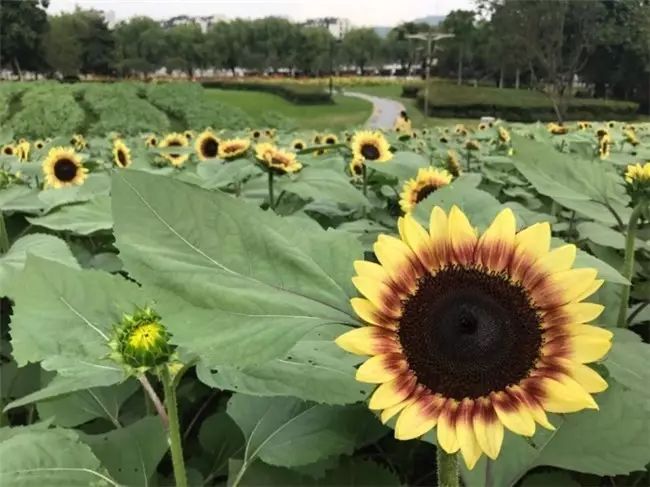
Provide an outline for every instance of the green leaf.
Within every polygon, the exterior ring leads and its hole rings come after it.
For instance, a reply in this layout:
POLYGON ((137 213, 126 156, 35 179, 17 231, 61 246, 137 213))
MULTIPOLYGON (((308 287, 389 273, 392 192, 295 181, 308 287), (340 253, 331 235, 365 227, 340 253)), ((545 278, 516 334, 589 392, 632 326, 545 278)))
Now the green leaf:
POLYGON ((45 189, 39 193, 39 200, 43 202, 43 206, 47 212, 57 207, 74 203, 79 203, 88 201, 100 196, 107 196, 110 191, 110 178, 105 174, 91 174, 81 186, 72 186, 54 189, 45 189))
POLYGON ((252 462, 258 458, 268 464, 287 467, 307 465, 335 455, 350 454, 358 447, 375 441, 385 434, 386 430, 364 405, 346 406, 330 406, 308 403, 292 398, 260 398, 237 394, 230 399, 227 410, 243 432, 246 439, 246 445, 242 470, 245 471, 252 462))
POLYGON ((167 434, 159 417, 155 416, 147 416, 126 427, 116 429, 104 434, 94 435, 80 434, 80 439, 90 447, 92 451, 115 480, 120 484, 126 486, 140 486, 147 487, 152 484, 151 479, 168 448, 167 434))
MULTIPOLYGON (((577 225, 577 229, 581 237, 581 238, 590 240, 595 243, 602 246, 622 250, 625 248, 625 236, 619 232, 613 229, 596 222, 582 222, 577 225)), ((644 242, 637 239, 634 246, 638 249, 643 248, 650 250, 650 242, 644 242)))
POLYGON ((107 196, 99 196, 86 202, 65 206, 44 216, 38 217, 27 217, 26 219, 33 225, 47 228, 51 230, 68 232, 80 235, 89 235, 99 231, 109 231, 112 227, 112 222, 110 204, 110 198, 107 196))
POLYGON ((158 305, 177 344, 198 355, 208 365, 248 365, 264 362, 283 354, 311 329, 326 324, 357 324, 348 300, 353 294, 351 283, 353 261, 362 256, 360 245, 353 235, 338 231, 308 230, 297 221, 282 218, 219 192, 212 192, 163 177, 132 171, 116 173, 112 193, 117 245, 126 268, 141 283, 159 288, 158 305))
POLYGON ((25 268, 12 287, 12 295, 16 303, 12 320, 12 337, 13 355, 19 365, 40 361, 45 370, 56 370, 60 375, 70 377, 77 386, 93 387, 120 382, 123 378, 123 370, 106 358, 110 350, 107 344, 114 323, 118 322, 124 313, 131 313, 137 308, 148 304, 138 286, 120 277, 93 270, 76 270, 61 264, 29 256, 25 268), (104 382, 98 385, 94 380, 100 375, 104 377, 104 382))
POLYGON ((604 363, 610 374, 610 377, 626 387, 645 397, 646 401, 650 400, 650 366, 650 344, 642 343, 639 336, 635 334, 636 340, 619 340, 620 334, 617 329, 616 337, 604 363))
POLYGON ((210 474, 218 476, 225 475, 227 472, 229 459, 233 457, 243 455, 245 444, 245 439, 240 429, 230 416, 224 412, 219 412, 205 419, 202 424, 199 433, 198 439, 200 444, 203 449, 210 457, 210 474))
POLYGON ((360 362, 359 358, 340 349, 334 342, 335 337, 350 329, 342 326, 334 326, 312 331, 298 342, 285 356, 258 366, 241 368, 229 367, 219 367, 211 373, 209 369, 199 366, 197 370, 200 379, 211 387, 231 390, 246 394, 262 396, 292 396, 321 403, 334 404, 344 404, 356 402, 365 399, 373 387, 355 381, 355 366, 360 362))
POLYGON ((53 424, 65 427, 75 427, 97 418, 103 418, 110 421, 119 428, 119 412, 122 405, 138 388, 138 383, 134 380, 129 380, 118 385, 106 387, 88 389, 71 393, 62 397, 47 400, 36 404, 40 418, 53 418, 53 424))
POLYGON ((306 200, 317 200, 332 201, 350 207, 370 206, 370 203, 364 195, 352 185, 349 179, 341 172, 326 168, 312 167, 307 167, 299 173, 295 179, 286 178, 277 180, 277 186, 279 191, 286 191, 296 194, 306 200))
POLYGON ((263 176, 263 171, 255 164, 247 159, 240 159, 234 161, 225 163, 222 161, 205 161, 200 163, 197 167, 197 175, 202 179, 201 184, 204 188, 209 189, 224 188, 231 184, 242 181, 251 177, 255 176, 259 177, 263 176))
POLYGON ((38 487, 46 486, 51 487, 59 486, 64 487, 93 485, 94 486, 118 486, 105 472, 97 458, 88 446, 80 442, 77 434, 73 430, 55 429, 44 430, 40 427, 21 428, 18 433, 0 441, 0 476, 3 486, 38 487))
POLYGON ((0 296, 7 296, 9 285, 17 275, 23 268, 28 254, 55 261, 73 268, 78 268, 79 266, 68 246, 63 240, 53 236, 41 234, 30 234, 15 241, 7 253, 0 258, 0 296))
POLYGON ((522 481, 520 487, 547 487, 551 486, 558 487, 581 487, 580 483, 571 477, 571 476, 568 472, 558 471, 554 471, 550 472, 537 472, 526 476, 522 481))

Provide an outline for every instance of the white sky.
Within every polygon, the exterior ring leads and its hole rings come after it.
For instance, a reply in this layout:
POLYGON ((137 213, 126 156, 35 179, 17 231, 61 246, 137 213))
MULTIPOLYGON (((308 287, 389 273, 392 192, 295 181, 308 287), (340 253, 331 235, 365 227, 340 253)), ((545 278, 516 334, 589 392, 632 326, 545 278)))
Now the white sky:
POLYGON ((254 18, 274 15, 288 17, 295 21, 301 21, 309 18, 329 16, 347 18, 356 26, 392 26, 401 22, 431 15, 444 15, 455 9, 472 9, 473 0, 282 0, 93 0, 51 0, 48 12, 55 13, 74 10, 76 4, 84 8, 93 8, 114 12, 118 21, 136 15, 146 15, 159 20, 183 14, 194 16, 201 15, 223 15, 229 18, 254 18))

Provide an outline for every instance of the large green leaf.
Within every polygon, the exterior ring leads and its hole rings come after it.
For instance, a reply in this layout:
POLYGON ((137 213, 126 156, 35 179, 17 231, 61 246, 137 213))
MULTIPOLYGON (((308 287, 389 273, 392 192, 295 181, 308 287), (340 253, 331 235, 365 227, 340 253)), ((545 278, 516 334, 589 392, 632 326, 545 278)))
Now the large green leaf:
POLYGON ((386 430, 364 405, 348 406, 329 406, 310 403, 291 398, 260 398, 236 393, 229 402, 227 410, 243 432, 246 440, 242 469, 238 475, 242 475, 249 466, 258 458, 268 464, 287 467, 307 465, 332 456, 352 453, 355 448, 375 441, 384 434, 386 430))
POLYGON ((17 434, 6 437, 0 442, 0 477, 3 487, 47 487, 100 486, 119 485, 107 475, 97 458, 88 446, 79 441, 78 435, 73 430, 55 429, 44 430, 39 427, 21 428, 17 434))
POLYGON ((53 418, 53 424, 65 427, 74 427, 97 418, 104 418, 119 427, 119 414, 122 404, 139 388, 136 380, 130 380, 115 386, 88 389, 71 393, 62 397, 39 402, 37 408, 40 418, 53 418))
POLYGON ((367 166, 370 171, 376 171, 383 174, 397 178, 399 184, 400 183, 416 176, 419 168, 427 167, 431 164, 426 158, 421 155, 411 152, 399 151, 395 153, 390 161, 382 163, 368 163, 367 166))
POLYGON ((365 398, 373 388, 355 381, 355 365, 359 363, 359 358, 342 350, 334 342, 334 338, 348 329, 340 325, 326 328, 313 330, 296 344, 285 356, 257 366, 240 368, 230 367, 219 367, 211 373, 204 367, 198 367, 199 378, 212 387, 231 390, 246 394, 264 396, 294 396, 302 399, 331 404, 343 404, 356 402, 365 398))
POLYGON ((70 377, 77 390, 86 387, 93 387, 120 382, 123 377, 122 369, 106 358, 110 350, 107 344, 113 324, 118 322, 124 313, 131 313, 137 308, 148 304, 138 286, 120 277, 93 270, 76 270, 64 265, 30 256, 24 270, 10 288, 16 304, 12 321, 12 337, 13 355, 19 365, 40 361, 45 370, 56 370, 60 375, 70 377), (103 383, 96 384, 97 377, 103 377, 103 383))
POLYGON ((64 206, 46 215, 38 217, 27 217, 27 220, 33 225, 50 229, 56 231, 68 232, 80 235, 88 235, 100 231, 106 231, 112 229, 112 222, 110 204, 110 198, 107 196, 99 196, 86 202, 64 206))
POLYGON ((235 457, 242 456, 244 451, 245 443, 245 439, 240 429, 230 416, 224 412, 219 412, 205 419, 201 425, 198 438, 201 446, 210 459, 210 474, 217 476, 223 475, 227 473, 229 459, 235 457))
POLYGON ((298 222, 263 211, 229 195, 206 190, 167 178, 134 171, 116 173, 112 193, 117 245, 126 268, 139 282, 160 288, 158 302, 176 343, 197 354, 209 365, 247 365, 263 362, 284 354, 306 333, 317 326, 340 323, 357 324, 350 307, 352 262, 361 257, 361 248, 354 236, 338 231, 307 230, 298 222))
POLYGON ((231 184, 236 183, 253 176, 262 177, 263 171, 255 164, 247 159, 240 159, 232 162, 214 161, 207 161, 200 163, 197 167, 197 174, 201 179, 200 185, 208 189, 219 188, 224 188, 231 184))
POLYGON ((330 201, 350 207, 370 206, 370 204, 366 197, 357 189, 351 184, 349 179, 340 171, 336 171, 332 169, 316 167, 307 167, 299 173, 295 179, 284 178, 278 180, 278 191, 285 191, 296 194, 306 200, 319 200, 330 201))
POLYGON ((151 482, 152 476, 168 448, 167 434, 159 417, 155 416, 147 416, 126 427, 116 429, 104 434, 95 435, 81 434, 80 439, 87 444, 115 480, 121 485, 128 486, 148 487, 156 484, 151 482))
POLYGON ((74 268, 80 267, 68 246, 63 240, 53 236, 41 234, 31 234, 16 240, 6 254, 0 257, 0 296, 4 296, 8 294, 8 286, 23 268, 28 254, 59 262, 74 268))
POLYGON ((604 364, 607 368, 611 377, 624 386, 633 390, 641 396, 644 396, 646 401, 650 400, 650 366, 650 344, 643 343, 638 335, 628 332, 624 334, 625 330, 617 329, 613 345, 606 358, 604 364))
POLYGON ((99 196, 108 196, 110 189, 110 178, 105 174, 98 174, 90 174, 83 185, 52 189, 45 189, 39 193, 39 200, 43 202, 45 211, 49 211, 60 206, 88 201, 94 199, 99 196))

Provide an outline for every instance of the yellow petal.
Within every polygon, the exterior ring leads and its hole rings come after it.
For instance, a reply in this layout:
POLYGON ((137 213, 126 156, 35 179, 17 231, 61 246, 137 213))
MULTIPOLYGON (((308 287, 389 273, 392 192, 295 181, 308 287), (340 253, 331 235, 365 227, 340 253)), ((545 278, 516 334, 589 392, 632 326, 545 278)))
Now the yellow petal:
POLYGON ((511 209, 506 208, 497 215, 492 223, 479 239, 477 250, 477 254, 480 263, 496 272, 503 270, 509 263, 514 249, 514 241, 516 229, 516 219, 511 209))
POLYGON ((535 431, 535 423, 528 409, 513 397, 509 396, 512 402, 506 406, 500 401, 493 401, 495 411, 499 419, 506 428, 517 434, 525 436, 532 436, 535 431))
POLYGON ((401 411, 406 407, 414 402, 415 402, 415 398, 411 397, 395 405, 385 409, 381 413, 380 418, 382 423, 385 424, 394 416, 401 411))
POLYGON ((470 263, 473 259, 475 249, 477 241, 477 235, 475 230, 471 225, 467 217, 455 204, 451 209, 449 214, 448 229, 455 260, 462 264, 470 263))
POLYGON ((382 315, 379 311, 376 306, 366 299, 362 298, 353 298, 349 301, 355 313, 364 321, 381 327, 392 329, 396 329, 396 323, 389 318, 382 315))
POLYGON ((377 263, 359 260, 354 262, 354 268, 356 272, 359 276, 367 277, 375 280, 381 282, 388 282, 390 278, 388 274, 384 268, 377 263))
POLYGON ((597 279, 593 281, 592 285, 583 291, 583 293, 574 298, 574 302, 579 302, 585 299, 595 293, 603 284, 605 280, 597 279))
POLYGON ((546 396, 543 400, 543 406, 547 411, 555 413, 563 413, 576 412, 586 408, 593 409, 599 409, 593 398, 576 382, 564 378, 561 382, 547 377, 543 379, 542 384, 546 396))
POLYGON ((571 375, 583 388, 587 393, 597 393, 602 392, 608 388, 608 384, 597 372, 587 365, 576 363, 572 363, 570 367, 571 375))
POLYGON ((533 259, 538 259, 549 251, 551 239, 551 234, 550 225, 546 222, 534 224, 517 233, 515 237, 516 254, 525 252, 533 259))
POLYGON ((381 312, 388 315, 389 317, 396 318, 400 315, 397 301, 397 297, 393 291, 387 285, 372 279, 365 277, 357 276, 352 278, 352 282, 359 291, 363 295, 381 312))
POLYGON ((397 420, 395 427, 395 438, 402 440, 410 440, 422 436, 433 428, 437 422, 437 415, 426 415, 423 410, 423 405, 420 401, 416 401, 405 408, 401 413, 397 420))
POLYGON ((450 454, 458 451, 460 447, 456 433, 456 430, 453 418, 457 407, 457 402, 453 400, 449 399, 442 407, 441 413, 438 419, 437 432, 438 445, 443 448, 443 450, 450 454))
POLYGON ((563 327, 567 330, 567 334, 574 335, 584 335, 605 340, 610 340, 614 337, 613 332, 608 329, 598 326, 583 324, 570 324, 563 327))
POLYGON ((597 274, 595 269, 586 268, 582 269, 573 269, 553 274, 547 279, 545 279, 532 290, 532 298, 540 308, 555 307, 572 302, 586 290, 592 286, 597 274))
POLYGON ((557 310, 563 315, 566 316, 564 323, 583 323, 591 321, 597 318, 604 311, 604 306, 594 303, 571 303, 563 306, 557 310))
POLYGON ((413 390, 415 381, 405 379, 402 377, 398 377, 391 381, 380 385, 375 391, 371 397, 369 403, 369 408, 373 410, 380 410, 392 407, 405 400, 413 390))
POLYGON ((448 219, 446 214, 442 208, 436 206, 432 210, 429 223, 430 229, 430 235, 433 242, 438 242, 442 240, 447 241, 448 237, 448 219))
POLYGON ((500 451, 502 445, 504 434, 504 428, 502 422, 495 417, 492 421, 487 421, 476 414, 473 421, 474 430, 478 444, 488 457, 492 459, 496 459, 500 451))
POLYGON ((542 257, 537 260, 536 265, 540 266, 544 269, 546 273, 554 273, 570 270, 576 258, 576 246, 572 244, 567 244, 552 250, 542 257))
POLYGON ((356 380, 360 382, 379 384, 393 380, 403 371, 403 367, 396 366, 392 367, 390 361, 395 359, 396 354, 392 353, 390 354, 383 354, 374 356, 367 360, 357 369, 356 376, 356 380))
POLYGON ((426 269, 433 270, 434 264, 434 259, 431 244, 431 239, 429 235, 421 225, 410 215, 406 215, 402 220, 402 225, 404 233, 404 237, 406 242, 426 269))
POLYGON ((373 355, 375 348, 375 343, 377 335, 375 326, 363 326, 344 333, 335 339, 335 343, 343 349, 351 353, 359 355, 373 355))
POLYGON ((589 335, 576 335, 569 338, 571 350, 571 358, 575 361, 581 363, 588 363, 600 360, 603 357, 607 354, 610 349, 612 344, 611 340, 597 336, 589 335))
POLYGON ((481 447, 480 447, 474 432, 473 424, 458 420, 456 423, 456 434, 458 439, 460 450, 466 465, 469 470, 472 470, 476 464, 482 453, 481 447))
POLYGON ((397 238, 380 235, 373 248, 377 257, 393 282, 400 286, 400 288, 411 292, 415 290, 417 286, 417 275, 411 263, 415 261, 415 257, 410 248, 403 242, 397 238))

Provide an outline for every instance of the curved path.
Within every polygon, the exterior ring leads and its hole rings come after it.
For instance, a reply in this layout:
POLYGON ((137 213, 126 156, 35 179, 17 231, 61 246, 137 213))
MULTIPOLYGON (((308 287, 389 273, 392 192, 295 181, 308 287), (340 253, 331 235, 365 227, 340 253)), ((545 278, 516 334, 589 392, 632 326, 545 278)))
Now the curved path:
POLYGON ((370 117, 366 122, 366 125, 372 128, 388 129, 392 128, 395 121, 401 111, 406 109, 401 103, 391 99, 383 98, 356 92, 345 91, 344 95, 363 99, 373 104, 373 111, 370 117))

